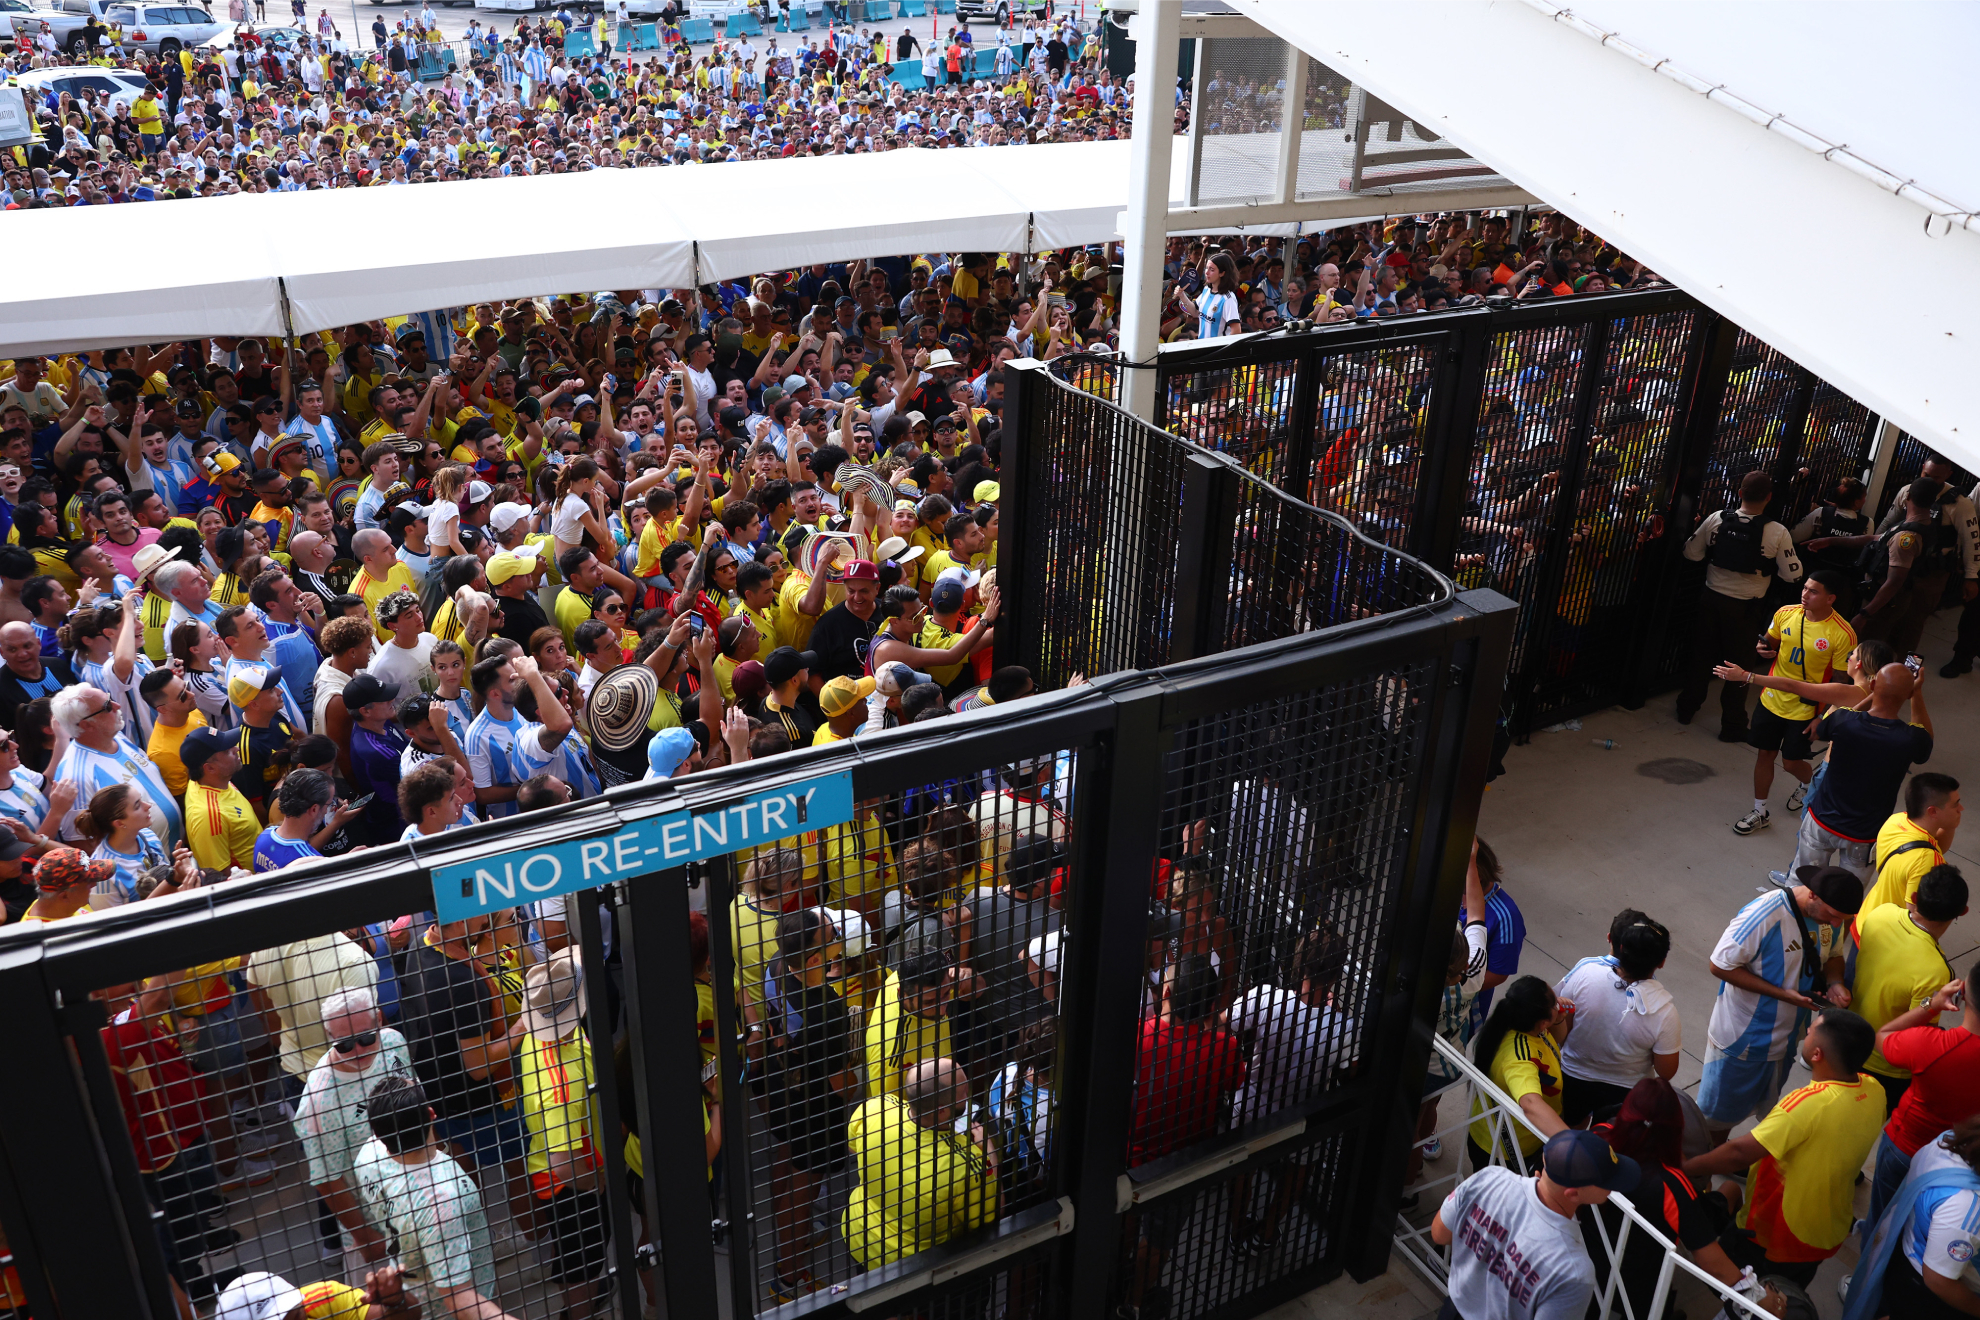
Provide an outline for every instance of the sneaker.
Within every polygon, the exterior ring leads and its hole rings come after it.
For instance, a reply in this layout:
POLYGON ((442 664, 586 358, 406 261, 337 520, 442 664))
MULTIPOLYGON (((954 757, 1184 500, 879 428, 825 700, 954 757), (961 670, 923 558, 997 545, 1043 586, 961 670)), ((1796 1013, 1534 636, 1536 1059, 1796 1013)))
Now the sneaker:
POLYGON ((1837 1294, 1838 1300, 1846 1304, 1853 1275, 1845 1273, 1839 1280, 1837 1286, 1837 1294))
POLYGON ((1744 836, 1769 827, 1771 823, 1770 814, 1763 809, 1754 809, 1734 823, 1732 828, 1735 833, 1744 836))
POLYGON ((1421 1148, 1423 1157, 1427 1161, 1433 1161, 1439 1159, 1443 1152, 1441 1137, 1433 1137, 1423 1144, 1421 1148))
POLYGON ((1786 809, 1790 812, 1799 812, 1802 808, 1808 787, 1797 782, 1786 802, 1786 809))
POLYGON ((772 1300, 781 1305, 809 1295, 816 1291, 818 1286, 809 1270, 801 1270, 795 1277, 787 1278, 780 1276, 773 1279, 770 1290, 772 1300))
POLYGON ((276 1165, 273 1160, 242 1152, 233 1166, 223 1177, 220 1185, 224 1189, 265 1186, 275 1178, 276 1165))

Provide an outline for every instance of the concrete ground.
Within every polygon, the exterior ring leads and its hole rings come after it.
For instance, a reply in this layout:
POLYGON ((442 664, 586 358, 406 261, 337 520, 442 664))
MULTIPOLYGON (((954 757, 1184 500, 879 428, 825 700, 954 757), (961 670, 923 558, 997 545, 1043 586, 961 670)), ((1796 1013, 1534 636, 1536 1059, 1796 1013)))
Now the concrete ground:
MULTIPOLYGON (((1529 930, 1520 970, 1556 981, 1578 958, 1605 952, 1608 923, 1623 906, 1639 908, 1670 928, 1674 947, 1661 979, 1675 997, 1683 1022, 1682 1062, 1675 1082, 1696 1094, 1706 1025, 1718 983, 1707 970, 1708 955, 1732 915, 1766 884, 1768 870, 1787 868, 1800 818, 1784 811, 1790 780, 1777 771, 1770 828, 1742 838, 1729 828, 1751 805, 1752 750, 1716 741, 1715 693, 1691 727, 1677 724, 1672 696, 1660 696, 1638 711, 1611 709, 1583 718, 1581 730, 1538 734, 1506 756, 1507 773, 1490 786, 1483 802, 1481 830, 1506 866, 1506 886, 1520 905, 1529 930), (1695 782, 1674 783, 1644 768, 1667 758, 1698 763, 1695 782), (1613 751, 1594 745, 1595 739, 1614 739, 1613 751)), ((1958 613, 1946 610, 1932 620, 1924 640, 1925 694, 1936 733, 1930 767, 1969 783, 1980 782, 1980 675, 1943 681, 1936 671, 1949 657, 1958 613)), ((1398 1258, 1384 1278, 1361 1286, 1344 1279, 1271 1313, 1274 1320, 1348 1316, 1415 1318, 1433 1312, 1440 1299, 1398 1258), (1411 1311, 1411 1298, 1429 1297, 1428 1305, 1411 1311)), ((1834 1286, 1855 1264, 1857 1252, 1851 1244, 1824 1266, 1810 1294, 1826 1320, 1842 1315, 1834 1286)), ((1956 923, 1941 944, 1957 975, 1980 957, 1980 913, 1971 913, 1956 923)), ((1980 826, 1957 838, 1947 857, 1980 884, 1980 826)), ((1456 1173, 1455 1143, 1446 1137, 1446 1153, 1430 1172, 1456 1173)), ((1858 1213, 1868 1204, 1866 1185, 1858 1189, 1858 1213)), ((1695 1320, 1711 1308, 1686 1305, 1695 1320)), ((1432 1195, 1414 1219, 1427 1220, 1432 1195)))

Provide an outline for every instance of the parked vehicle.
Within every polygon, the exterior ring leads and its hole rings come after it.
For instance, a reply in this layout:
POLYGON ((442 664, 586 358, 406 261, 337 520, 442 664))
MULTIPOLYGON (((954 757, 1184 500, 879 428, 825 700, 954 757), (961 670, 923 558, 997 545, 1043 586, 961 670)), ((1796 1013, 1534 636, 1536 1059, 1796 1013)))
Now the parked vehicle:
POLYGON ((32 23, 29 33, 38 32, 40 21, 48 20, 59 46, 75 58, 88 53, 84 32, 91 15, 100 25, 117 31, 119 49, 164 54, 201 46, 222 26, 207 10, 195 6, 136 3, 126 0, 60 0, 59 7, 14 17, 17 33, 24 23, 32 23))
POLYGON ((992 20, 1000 26, 1008 26, 1014 14, 1020 20, 1029 14, 1043 18, 1047 9, 1047 0, 957 0, 956 15, 959 20, 992 20))
POLYGON ((82 66, 66 66, 53 68, 29 70, 13 76, 14 84, 25 90, 39 102, 51 92, 76 96, 86 89, 108 96, 112 106, 128 105, 135 101, 146 85, 145 77, 133 70, 82 66))

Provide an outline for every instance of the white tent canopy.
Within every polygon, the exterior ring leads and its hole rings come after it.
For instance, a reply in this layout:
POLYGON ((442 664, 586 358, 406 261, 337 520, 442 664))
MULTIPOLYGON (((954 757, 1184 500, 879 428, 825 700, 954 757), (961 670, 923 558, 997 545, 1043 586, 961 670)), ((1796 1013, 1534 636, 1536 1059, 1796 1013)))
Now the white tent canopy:
MULTIPOLYGON (((935 251, 1028 252, 1115 240, 1127 197, 1130 142, 1108 142, 930 150, 482 180, 449 184, 236 196, 185 203, 19 212, 5 220, 14 253, 98 253, 97 260, 19 261, 10 272, 0 313, 0 357, 214 335, 278 335, 497 299, 624 288, 678 288, 812 263, 935 251), (224 250, 214 252, 214 234, 228 235, 224 250)), ((1301 231, 1298 222, 1246 227, 1273 236, 1301 231)), ((1339 215, 1303 228, 1348 222, 1339 215)), ((1180 199, 1183 170, 1171 173, 1180 199)))
POLYGON ((1569 16, 1551 2, 1478 4, 1468 0, 1388 0, 1375 6, 1334 0, 1230 0, 1234 9, 1328 65, 1620 247, 1735 322, 1902 427, 1980 470, 1980 220, 1980 158, 1969 138, 1980 113, 1980 86, 1967 67, 1980 44, 1980 6, 1924 3, 1778 5, 1744 0, 1684 5, 1635 0, 1585 0, 1569 16), (1426 37, 1440 49, 1501 52, 1496 61, 1424 61, 1426 37))

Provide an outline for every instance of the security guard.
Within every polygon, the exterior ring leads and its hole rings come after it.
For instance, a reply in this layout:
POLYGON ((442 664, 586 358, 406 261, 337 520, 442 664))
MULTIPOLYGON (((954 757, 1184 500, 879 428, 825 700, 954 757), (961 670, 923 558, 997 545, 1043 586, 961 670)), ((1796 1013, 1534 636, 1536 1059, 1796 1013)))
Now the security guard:
MULTIPOLYGON (((1980 524, 1973 502, 1949 485, 1955 473, 1952 463, 1935 454, 1929 456, 1921 469, 1921 479, 1929 480, 1939 487, 1919 557, 1913 565, 1903 612, 1891 619, 1887 632, 1878 633, 1902 655, 1916 652, 1926 619, 1942 604, 1948 582, 1957 574, 1963 579, 1962 600, 1971 602, 1980 594, 1980 538, 1976 538, 1976 526, 1980 524)), ((1880 534, 1889 532, 1900 523, 1909 495, 1909 486, 1900 490, 1879 527, 1880 534)))
POLYGON ((1922 477, 1906 486, 1897 507, 1904 518, 1880 533, 1873 545, 1864 552, 1860 593, 1865 602, 1851 623, 1859 638, 1886 640, 1896 646, 1898 628, 1914 613, 1920 591, 1943 592, 1944 578, 1921 580, 1917 567, 1926 557, 1933 518, 1943 487, 1933 478, 1922 477))
MULTIPOLYGON (((1743 660, 1753 654, 1770 617, 1765 598, 1774 575, 1789 583, 1800 581, 1802 570, 1788 529, 1765 516, 1774 488, 1768 473, 1755 469, 1741 479, 1738 505, 1707 515, 1684 545, 1685 559, 1707 561, 1705 580, 1693 620, 1691 654, 1677 701, 1678 722, 1688 725, 1703 703, 1715 667, 1729 656, 1743 660)), ((1745 742, 1748 735, 1745 686, 1726 684, 1721 690, 1721 742, 1745 742)))

